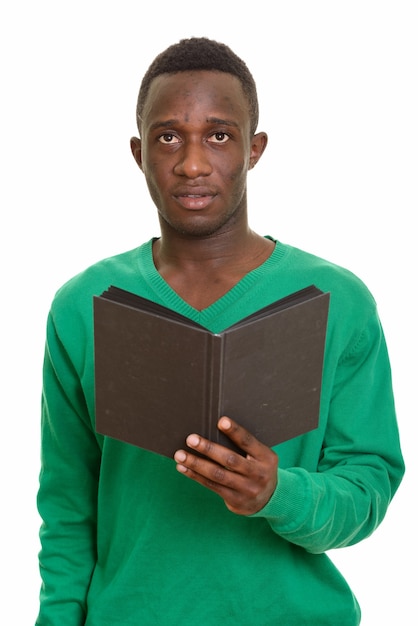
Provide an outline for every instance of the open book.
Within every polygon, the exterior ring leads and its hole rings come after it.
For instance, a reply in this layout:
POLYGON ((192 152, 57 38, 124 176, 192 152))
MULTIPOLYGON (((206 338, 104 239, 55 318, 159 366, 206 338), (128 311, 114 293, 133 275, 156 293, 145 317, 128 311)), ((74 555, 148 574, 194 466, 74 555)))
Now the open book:
POLYGON ((94 328, 96 427, 97 432, 169 457, 179 448, 184 448, 187 435, 194 432, 235 450, 234 444, 216 427, 219 417, 226 415, 237 421, 269 447, 314 429, 318 426, 324 349, 330 295, 312 285, 266 307, 219 333, 213 333, 189 319, 165 307, 113 286, 99 296, 94 297, 94 328))

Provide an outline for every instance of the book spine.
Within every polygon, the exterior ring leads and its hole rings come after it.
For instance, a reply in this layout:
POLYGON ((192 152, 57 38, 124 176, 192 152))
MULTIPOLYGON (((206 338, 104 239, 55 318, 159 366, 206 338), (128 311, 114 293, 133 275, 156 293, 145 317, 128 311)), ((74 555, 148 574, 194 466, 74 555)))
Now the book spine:
POLYGON ((207 353, 207 370, 208 374, 207 378, 208 384, 207 383, 206 414, 206 425, 207 437, 214 442, 218 441, 219 432, 217 425, 220 416, 223 368, 223 351, 224 343, 222 335, 212 334, 208 334, 207 353))

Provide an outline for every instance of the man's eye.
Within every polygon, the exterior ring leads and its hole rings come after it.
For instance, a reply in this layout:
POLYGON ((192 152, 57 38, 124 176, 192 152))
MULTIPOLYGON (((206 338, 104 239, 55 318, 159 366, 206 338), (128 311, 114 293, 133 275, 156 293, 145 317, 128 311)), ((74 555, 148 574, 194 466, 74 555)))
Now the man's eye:
POLYGON ((166 144, 172 144, 177 143, 180 141, 179 140, 175 135, 168 133, 161 135, 158 139, 161 143, 166 144))
POLYGON ((224 132, 219 131, 214 133, 210 136, 208 140, 211 142, 218 143, 226 143, 229 139, 229 135, 224 132))

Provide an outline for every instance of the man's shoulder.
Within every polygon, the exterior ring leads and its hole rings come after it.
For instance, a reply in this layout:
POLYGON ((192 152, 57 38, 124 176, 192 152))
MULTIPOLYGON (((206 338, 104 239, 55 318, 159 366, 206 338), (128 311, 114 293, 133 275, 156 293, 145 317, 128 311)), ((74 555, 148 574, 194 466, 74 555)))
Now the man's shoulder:
POLYGON ((83 306, 84 302, 91 303, 92 297, 100 294, 112 284, 121 286, 140 274, 140 259, 149 243, 149 241, 139 247, 110 256, 98 260, 70 278, 59 287, 54 296, 51 308, 57 310, 63 307, 78 308, 83 306))
POLYGON ((282 252, 283 266, 290 273, 295 277, 301 275, 312 280, 314 282, 320 282, 331 287, 336 287, 341 286, 345 289, 351 289, 363 291, 367 293, 368 289, 364 282, 359 276, 346 266, 341 265, 330 259, 309 251, 287 244, 280 244, 282 252))
POLYGON ((285 268, 290 281, 302 287, 312 283, 325 292, 330 292, 335 305, 348 308, 352 306, 371 311, 376 305, 374 297, 363 279, 350 269, 329 259, 291 245, 284 245, 286 252, 283 258, 284 262, 283 270, 285 268))

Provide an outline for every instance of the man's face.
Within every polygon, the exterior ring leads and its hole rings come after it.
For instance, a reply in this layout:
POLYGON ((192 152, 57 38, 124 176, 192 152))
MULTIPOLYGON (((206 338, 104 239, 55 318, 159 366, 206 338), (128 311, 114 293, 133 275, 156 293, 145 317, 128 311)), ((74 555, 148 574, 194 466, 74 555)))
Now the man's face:
POLYGON ((162 226, 167 225, 183 235, 204 236, 218 232, 241 216, 246 217, 246 179, 248 169, 254 165, 261 153, 256 140, 250 135, 250 119, 247 99, 237 78, 229 74, 218 72, 194 71, 159 76, 152 82, 142 115, 140 151, 136 152, 135 157, 144 173, 151 196, 158 210, 162 226))

